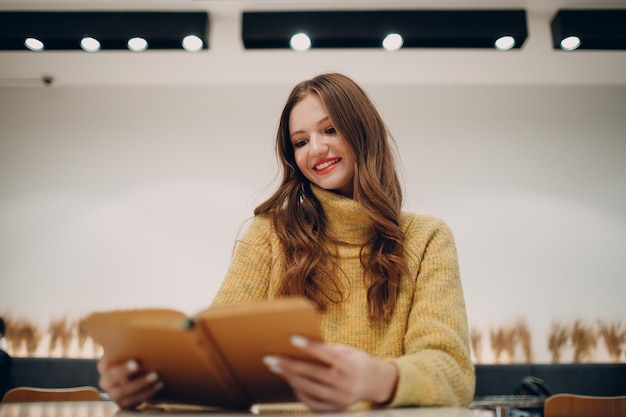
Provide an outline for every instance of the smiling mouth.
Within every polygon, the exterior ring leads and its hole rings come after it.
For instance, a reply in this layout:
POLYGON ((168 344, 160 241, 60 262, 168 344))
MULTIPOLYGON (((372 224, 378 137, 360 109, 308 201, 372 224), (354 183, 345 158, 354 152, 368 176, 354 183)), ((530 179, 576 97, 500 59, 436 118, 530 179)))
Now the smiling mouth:
POLYGON ((341 158, 337 158, 337 159, 327 161, 313 167, 313 169, 317 171, 322 170, 337 163, 341 160, 341 158))

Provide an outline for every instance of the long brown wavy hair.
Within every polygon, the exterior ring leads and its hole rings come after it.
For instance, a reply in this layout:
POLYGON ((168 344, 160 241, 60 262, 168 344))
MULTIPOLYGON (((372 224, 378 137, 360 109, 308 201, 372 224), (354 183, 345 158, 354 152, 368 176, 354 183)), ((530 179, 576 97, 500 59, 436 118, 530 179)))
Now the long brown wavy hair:
POLYGON ((360 203, 372 221, 371 237, 362 245, 360 259, 365 271, 364 285, 368 285, 368 312, 371 319, 389 319, 393 314, 403 274, 409 273, 404 257, 404 234, 399 226, 402 201, 402 191, 395 167, 388 129, 366 92, 351 79, 341 74, 330 73, 320 75, 296 85, 288 98, 281 115, 276 138, 276 152, 284 176, 275 193, 255 209, 255 215, 266 213, 270 215, 284 252, 286 270, 277 296, 299 295, 307 297, 323 309, 330 302, 340 302, 343 298, 338 286, 327 228, 327 219, 319 201, 312 192, 310 182, 297 167, 290 135, 289 118, 293 107, 309 94, 317 94, 322 101, 333 127, 349 142, 356 156, 353 199, 360 203))

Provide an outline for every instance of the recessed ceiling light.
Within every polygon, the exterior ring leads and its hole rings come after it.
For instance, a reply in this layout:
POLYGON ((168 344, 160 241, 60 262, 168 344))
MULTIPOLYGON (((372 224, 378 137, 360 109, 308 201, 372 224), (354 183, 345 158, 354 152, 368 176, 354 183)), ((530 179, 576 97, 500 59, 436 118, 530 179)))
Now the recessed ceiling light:
POLYGON ((127 43, 128 48, 132 51, 138 52, 145 51, 148 47, 148 43, 144 38, 138 37, 134 37, 130 39, 129 39, 127 43))
POLYGON ((291 37, 289 43, 291 48, 296 51, 304 51, 310 49, 312 44, 311 40, 307 34, 303 33, 297 33, 291 37))
POLYGON ((27 48, 33 51, 40 51, 44 49, 44 44, 40 40, 35 38, 30 37, 25 39, 24 44, 27 48))
POLYGON ((395 33, 391 33, 386 36, 383 41, 382 45, 385 50, 391 51, 395 51, 399 50, 402 46, 404 42, 403 37, 399 34, 395 33))
POLYGON ((569 51, 574 50, 578 48, 581 44, 581 43, 580 39, 576 36, 571 36, 564 38, 560 43, 561 49, 569 51))
POLYGON ((494 45, 496 49, 501 50, 508 50, 514 47, 516 42, 515 43, 515 38, 511 36, 502 36, 495 41, 494 45))
POLYGON ((195 52, 200 51, 203 47, 203 41, 198 36, 194 35, 188 35, 183 39, 182 44, 183 48, 188 51, 191 52, 195 52))
POLYGON ((81 39, 80 44, 82 49, 88 52, 94 52, 99 51, 101 47, 100 42, 96 39, 92 37, 83 37, 85 38, 81 39))

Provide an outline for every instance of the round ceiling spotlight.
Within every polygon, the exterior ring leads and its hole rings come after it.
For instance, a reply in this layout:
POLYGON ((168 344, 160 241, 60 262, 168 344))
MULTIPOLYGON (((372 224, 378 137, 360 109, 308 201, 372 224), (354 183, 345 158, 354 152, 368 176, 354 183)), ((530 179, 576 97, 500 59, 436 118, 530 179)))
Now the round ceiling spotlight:
POLYGON ((395 33, 391 33, 386 36, 382 42, 383 48, 388 51, 396 51, 400 49, 403 45, 403 37, 399 34, 395 33))
POLYGON ((195 35, 189 35, 184 37, 182 44, 183 48, 189 52, 197 52, 201 50, 203 48, 204 44, 203 40, 199 37, 195 35))
POLYGON ((495 41, 494 45, 496 49, 503 51, 512 49, 515 46, 516 42, 514 37, 510 36, 502 36, 495 41))
POLYGON ((560 43, 561 50, 562 49, 568 51, 574 50, 578 48, 581 44, 580 38, 576 36, 571 36, 564 38, 560 43))
POLYGON ((290 40, 289 44, 292 49, 296 51, 305 51, 311 48, 312 42, 308 35, 304 33, 297 33, 292 36, 290 40))
POLYGON ((89 52, 95 52, 100 50, 101 46, 100 42, 96 39, 88 36, 81 39, 80 44, 81 48, 86 51, 89 52))
POLYGON ((24 44, 29 50, 34 51, 40 51, 44 50, 44 46, 43 42, 38 39, 30 37, 25 39, 24 44))
POLYGON ((127 46, 129 50, 136 52, 140 52, 145 51, 148 47, 148 43, 144 38, 138 37, 134 37, 130 39, 129 39, 127 43, 127 46))

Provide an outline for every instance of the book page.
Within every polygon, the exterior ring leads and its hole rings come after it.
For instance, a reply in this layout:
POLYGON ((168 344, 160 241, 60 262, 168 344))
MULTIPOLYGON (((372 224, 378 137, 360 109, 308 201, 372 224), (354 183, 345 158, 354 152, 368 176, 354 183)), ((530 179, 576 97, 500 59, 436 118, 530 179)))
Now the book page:
POLYGON ((319 315, 315 307, 305 299, 297 298, 286 298, 264 302, 227 306, 220 306, 209 308, 197 316, 199 325, 203 326, 209 334, 213 344, 217 346, 224 359, 229 365, 241 385, 254 403, 296 401, 292 391, 283 379, 268 370, 262 360, 263 356, 270 354, 291 356, 314 360, 290 344, 289 339, 292 335, 297 334, 314 339, 321 339, 319 315))

